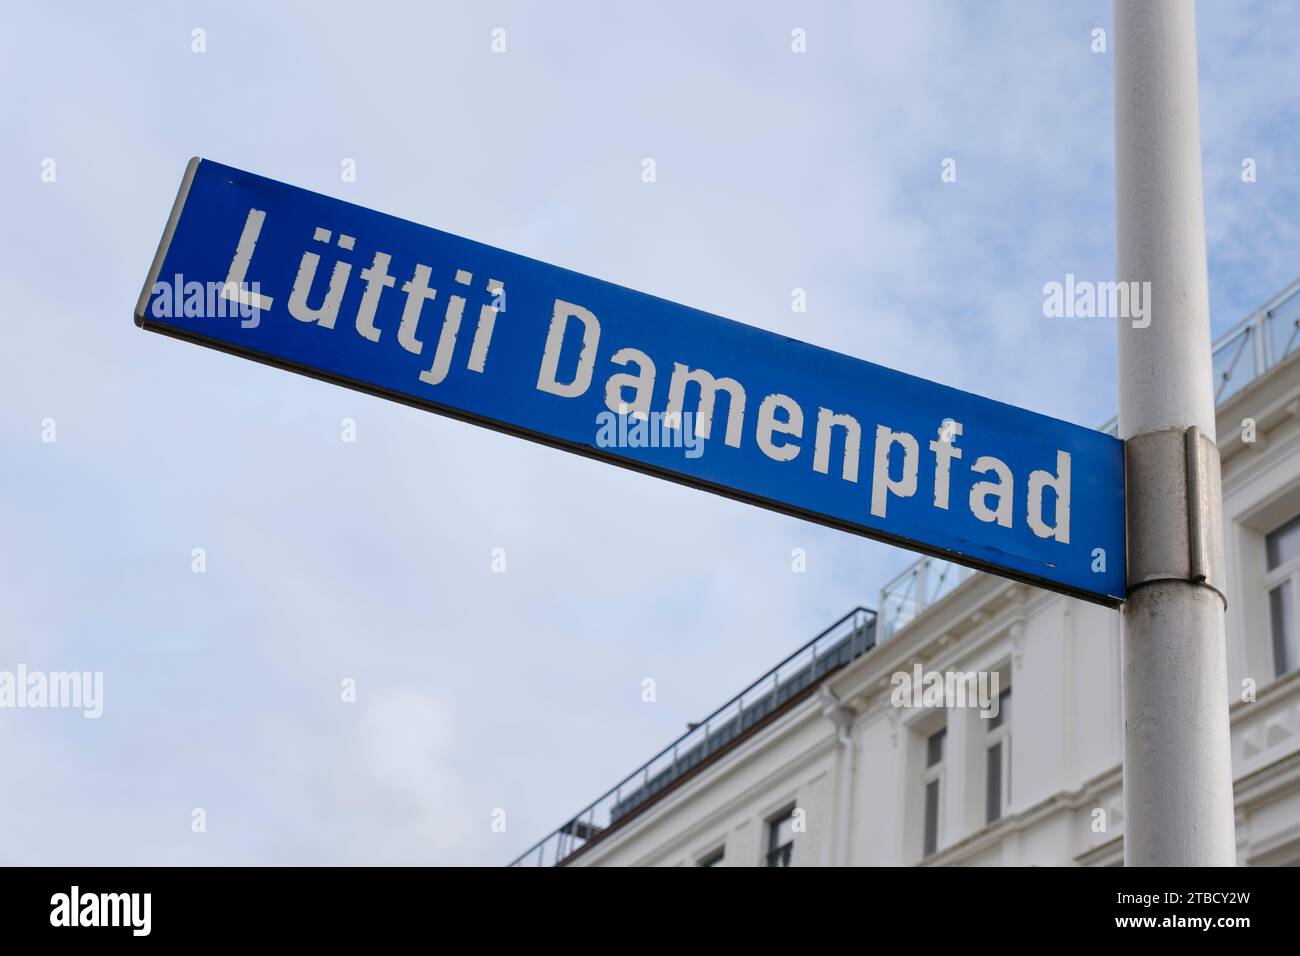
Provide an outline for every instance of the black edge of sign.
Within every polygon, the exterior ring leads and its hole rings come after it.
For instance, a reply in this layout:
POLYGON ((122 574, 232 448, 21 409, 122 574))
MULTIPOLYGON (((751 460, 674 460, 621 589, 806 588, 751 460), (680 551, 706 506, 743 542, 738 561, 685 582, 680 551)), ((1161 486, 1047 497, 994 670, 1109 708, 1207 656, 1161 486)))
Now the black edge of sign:
POLYGON ((196 156, 189 160, 149 272, 137 303, 134 314, 135 325, 145 328, 145 314, 154 284, 158 281, 160 272, 199 165, 202 160, 196 156))

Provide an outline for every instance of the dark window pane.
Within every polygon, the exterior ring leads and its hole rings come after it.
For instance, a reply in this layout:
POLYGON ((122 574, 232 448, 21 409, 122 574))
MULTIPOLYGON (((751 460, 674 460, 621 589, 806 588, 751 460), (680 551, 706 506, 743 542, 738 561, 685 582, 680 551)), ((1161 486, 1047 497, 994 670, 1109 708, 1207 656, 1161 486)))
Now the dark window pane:
POLYGON ((930 856, 936 851, 937 847, 939 816, 939 795, 940 781, 935 780, 928 783, 925 790, 924 831, 923 852, 924 856, 930 856))
POLYGON ((777 849, 772 851, 768 855, 767 862, 768 868, 782 868, 791 866, 792 852, 792 844, 787 844, 777 849))
POLYGON ((1002 743, 987 749, 986 822, 991 823, 1000 818, 1002 807, 1002 743))
POLYGON ((998 707, 996 715, 988 718, 988 729, 991 730, 1001 726, 1010 721, 1010 714, 1011 692, 1009 688, 1000 692, 998 699, 998 707))
POLYGON ((1266 542, 1268 569, 1272 570, 1293 559, 1300 556, 1300 515, 1293 519, 1267 535, 1266 542))
POLYGON ((725 857, 725 849, 721 849, 701 860, 699 864, 702 867, 722 867, 725 857))
POLYGON ((793 844, 793 822, 794 806, 779 817, 769 821, 769 845, 767 857, 767 867, 786 867, 790 866, 793 844))
POLYGON ((1270 613, 1273 649, 1276 676, 1281 676, 1287 673, 1300 662, 1292 659, 1296 643, 1294 631, 1295 611, 1291 583, 1288 579, 1269 592, 1270 613))
POLYGON ((946 727, 929 737, 927 741, 927 767, 931 767, 939 763, 943 758, 944 742, 946 735, 946 727))

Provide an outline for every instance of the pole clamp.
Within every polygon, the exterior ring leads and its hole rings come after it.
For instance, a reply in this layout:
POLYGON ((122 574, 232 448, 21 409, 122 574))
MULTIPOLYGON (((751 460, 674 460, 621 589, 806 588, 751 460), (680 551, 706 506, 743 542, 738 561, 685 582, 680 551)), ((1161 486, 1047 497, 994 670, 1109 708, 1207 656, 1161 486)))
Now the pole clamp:
POLYGON ((1141 434, 1125 440, 1125 500, 1128 591, 1159 581, 1183 581, 1207 587, 1217 593, 1226 608, 1225 572, 1220 453, 1216 446, 1195 425, 1184 430, 1177 428, 1141 434))

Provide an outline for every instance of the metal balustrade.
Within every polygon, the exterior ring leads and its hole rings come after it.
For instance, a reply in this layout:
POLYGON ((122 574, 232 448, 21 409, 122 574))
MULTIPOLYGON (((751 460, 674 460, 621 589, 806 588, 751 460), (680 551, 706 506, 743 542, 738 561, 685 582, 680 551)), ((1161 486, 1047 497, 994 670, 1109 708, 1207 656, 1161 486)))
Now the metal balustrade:
POLYGON ((921 611, 939 601, 962 583, 976 574, 974 570, 945 560, 931 557, 922 557, 882 588, 880 610, 880 641, 887 640, 913 620, 921 611))
POLYGON ((514 861, 511 866, 554 866, 592 842, 600 839, 608 830, 692 772, 828 675, 876 645, 876 613, 858 606, 700 722, 689 726, 687 732, 514 861))

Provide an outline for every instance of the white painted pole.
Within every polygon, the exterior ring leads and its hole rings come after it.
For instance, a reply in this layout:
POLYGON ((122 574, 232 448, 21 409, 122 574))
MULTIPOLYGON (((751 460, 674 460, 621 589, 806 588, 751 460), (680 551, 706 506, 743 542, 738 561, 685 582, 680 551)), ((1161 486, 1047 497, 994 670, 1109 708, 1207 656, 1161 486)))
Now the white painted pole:
POLYGON ((1126 866, 1235 865, 1235 842, 1225 649, 1225 606, 1222 590, 1222 510, 1215 433, 1199 126, 1194 6, 1192 0, 1114 0, 1114 19, 1118 280, 1150 284, 1149 319, 1119 318, 1119 436, 1127 441, 1130 594, 1122 612, 1124 732, 1124 849, 1126 866))

